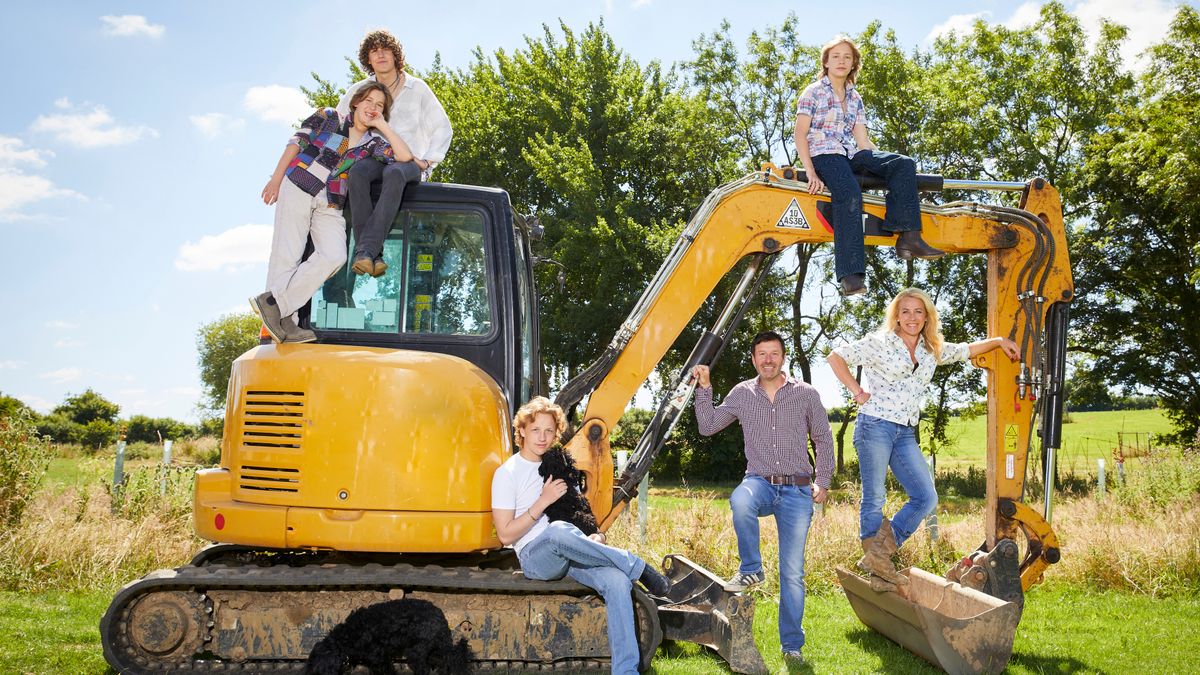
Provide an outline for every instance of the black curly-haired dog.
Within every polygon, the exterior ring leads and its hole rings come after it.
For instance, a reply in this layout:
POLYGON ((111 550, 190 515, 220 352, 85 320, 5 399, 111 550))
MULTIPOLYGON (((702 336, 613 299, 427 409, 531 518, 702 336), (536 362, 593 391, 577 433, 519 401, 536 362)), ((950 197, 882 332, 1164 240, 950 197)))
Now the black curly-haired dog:
POLYGON ((309 656, 305 673, 309 675, 339 675, 352 672, 357 665, 366 666, 372 674, 394 674, 399 672, 395 667, 395 661, 403 658, 414 675, 424 675, 436 671, 448 675, 469 672, 471 653, 465 637, 454 643, 444 612, 431 602, 413 598, 402 598, 359 608, 351 612, 343 622, 332 629, 327 636, 315 645, 309 656))
POLYGON ((546 508, 545 513, 549 521, 565 521, 573 524, 581 530, 585 536, 598 532, 598 525, 590 506, 582 492, 582 473, 577 467, 572 457, 562 447, 555 447, 543 454, 541 464, 538 470, 540 476, 544 479, 550 476, 566 481, 568 489, 563 496, 546 508))

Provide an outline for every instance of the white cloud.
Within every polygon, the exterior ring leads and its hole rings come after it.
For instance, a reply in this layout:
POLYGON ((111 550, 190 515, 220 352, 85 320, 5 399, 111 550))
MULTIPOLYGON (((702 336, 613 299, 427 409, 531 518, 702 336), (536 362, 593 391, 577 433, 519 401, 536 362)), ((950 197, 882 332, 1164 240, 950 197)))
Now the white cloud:
POLYGON ((1073 12, 1080 20, 1087 34, 1089 47, 1094 45, 1099 36, 1101 18, 1126 26, 1129 30, 1126 41, 1120 52, 1127 67, 1140 70, 1145 64, 1139 62, 1138 55, 1153 44, 1162 40, 1168 31, 1172 20, 1178 10, 1177 3, 1169 3, 1162 0, 1142 0, 1135 2, 1108 0, 1084 0, 1076 5, 1073 12))
POLYGON ((78 328, 78 324, 73 323, 61 320, 52 320, 45 323, 45 327, 53 329, 61 329, 66 330, 78 328))
POLYGON ((27 219, 31 216, 19 211, 25 205, 51 198, 83 198, 80 194, 71 190, 58 187, 49 180, 41 176, 25 174, 16 170, 0 167, 0 222, 8 222, 27 219))
POLYGON ((55 407, 55 404, 39 396, 30 394, 20 394, 14 396, 36 411, 43 414, 47 413, 55 407))
POLYGON ((54 343, 55 348, 75 348, 84 346, 87 344, 79 339, 69 338, 61 338, 54 343))
POLYGON ((24 148, 24 143, 20 138, 0 135, 0 165, 32 167, 43 167, 47 164, 45 158, 54 156, 54 152, 30 148, 24 148))
POLYGON ((243 104, 246 109, 265 121, 275 121, 292 124, 306 117, 313 110, 303 93, 297 88, 278 85, 254 86, 246 92, 243 104))
POLYGON ((57 383, 64 383, 76 380, 84 373, 80 368, 69 367, 43 373, 38 376, 42 379, 52 380, 57 383))
MULTIPOLYGON (((1126 0, 1078 0, 1070 10, 1080 22, 1086 34, 1088 49, 1094 48, 1099 35, 1101 18, 1127 27, 1129 31, 1120 53, 1126 65, 1136 70, 1144 66, 1137 57, 1140 53, 1163 37, 1169 29, 1170 23, 1178 9, 1178 3, 1161 0, 1143 0, 1131 3, 1126 0)), ((952 32, 962 35, 968 33, 977 19, 990 20, 991 11, 983 11, 970 14, 954 15, 932 29, 923 42, 927 45, 939 36, 952 32)), ((1045 3, 1040 0, 1028 0, 1016 8, 1009 17, 1001 22, 1006 28, 1017 30, 1030 27, 1040 19, 1040 12, 1045 3)))
POLYGON ((631 4, 631 8, 637 9, 648 6, 652 3, 652 0, 634 0, 631 4))
POLYGON ((165 26, 160 24, 150 24, 145 16, 135 15, 123 15, 119 16, 107 15, 100 18, 104 24, 103 31, 106 35, 117 37, 129 37, 144 36, 157 39, 162 37, 165 32, 165 26))
POLYGON ((200 115, 190 115, 189 119, 202 135, 210 139, 218 138, 222 132, 241 129, 244 125, 244 120, 221 113, 214 112, 200 115))
POLYGON ((976 21, 980 19, 987 20, 991 13, 984 11, 968 14, 951 15, 942 23, 934 26, 925 38, 924 43, 931 43, 937 38, 950 33, 955 33, 961 36, 970 33, 976 21))
MULTIPOLYGON (((57 141, 85 148, 93 148, 125 144, 133 142, 145 137, 156 138, 158 134, 157 130, 144 126, 119 126, 104 106, 85 103, 78 107, 92 107, 87 112, 43 115, 38 116, 31 127, 32 132, 53 134, 57 141)), ((72 107, 69 101, 61 99, 54 104, 61 109, 72 107)))
POLYGON ((1040 18, 1042 3, 1036 0, 1030 0, 1020 5, 1007 20, 1003 21, 1003 25, 1011 30, 1017 30, 1030 27, 1036 23, 1040 18))
POLYGON ((206 235, 196 242, 188 242, 182 245, 175 261, 175 268, 185 271, 208 271, 226 268, 235 268, 266 263, 268 259, 273 228, 269 225, 247 224, 232 228, 216 235, 206 235))
POLYGON ((20 369, 24 366, 24 362, 15 360, 6 360, 4 361, 0 361, 0 370, 11 369, 13 370, 20 369))

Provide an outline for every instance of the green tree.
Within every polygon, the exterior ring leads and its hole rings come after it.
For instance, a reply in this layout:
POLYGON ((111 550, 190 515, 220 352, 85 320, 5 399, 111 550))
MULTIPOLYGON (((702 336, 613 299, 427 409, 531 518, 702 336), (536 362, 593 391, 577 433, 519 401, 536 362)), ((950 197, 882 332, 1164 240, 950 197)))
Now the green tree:
POLYGON ((103 419, 94 419, 78 427, 75 434, 75 441, 87 448, 98 449, 113 444, 118 440, 119 428, 117 424, 111 421, 103 419))
POLYGON ((157 443, 163 440, 177 440, 190 437, 195 434, 195 429, 190 425, 184 422, 170 418, 153 418, 143 415, 133 415, 125 423, 125 440, 131 443, 136 442, 157 443))
POLYGON ((84 425, 96 420, 115 423, 120 410, 119 405, 115 404, 89 388, 84 393, 76 395, 68 395, 62 404, 55 408, 51 413, 64 415, 68 419, 77 424, 84 425))
POLYGON ((672 72, 664 72, 656 61, 643 67, 617 48, 601 23, 578 33, 561 24, 557 33, 546 25, 539 39, 527 36, 524 47, 511 53, 500 50, 489 56, 478 50, 471 65, 453 72, 436 65, 426 78, 444 103, 455 129, 454 147, 438 171, 441 180, 504 187, 517 210, 538 212, 547 234, 536 252, 564 265, 565 285, 554 283, 560 268, 542 267, 540 274, 543 362, 563 381, 592 361, 610 341, 691 212, 709 190, 730 175, 736 157, 719 127, 698 101, 686 94, 672 72))
MULTIPOLYGON (((28 412, 32 414, 34 412, 25 403, 14 397, 0 393, 0 418, 9 417, 22 412, 28 412)), ((36 419, 36 414, 31 415, 36 419)))
POLYGON ((1179 8, 1165 40, 1149 49, 1150 65, 1140 78, 1137 101, 1117 108, 1091 146, 1086 167, 1089 186, 1098 201, 1097 217, 1084 225, 1080 247, 1081 285, 1086 293, 1075 324, 1083 328, 1082 347, 1096 359, 1096 369, 1113 381, 1155 392, 1185 441, 1194 437, 1200 424, 1200 293, 1200 147, 1200 125, 1194 112, 1200 107, 1200 13, 1185 4, 1179 8))
POLYGON ((224 410, 232 362, 238 357, 258 344, 261 322, 255 315, 248 313, 227 315, 201 326, 197 332, 198 363, 204 398, 201 405, 211 411, 224 410))

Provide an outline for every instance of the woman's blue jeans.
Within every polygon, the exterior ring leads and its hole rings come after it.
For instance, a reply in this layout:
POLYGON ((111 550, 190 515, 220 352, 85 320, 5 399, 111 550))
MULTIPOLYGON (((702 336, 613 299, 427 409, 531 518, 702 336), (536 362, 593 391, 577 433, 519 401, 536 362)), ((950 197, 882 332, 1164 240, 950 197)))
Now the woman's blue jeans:
POLYGON ((748 474, 730 496, 730 501, 740 560, 739 572, 747 574, 762 572, 760 544, 759 517, 775 515, 779 539, 780 588, 779 633, 783 652, 800 651, 805 643, 805 635, 802 625, 805 601, 805 546, 813 512, 812 488, 808 486, 772 485, 761 476, 748 474))
POLYGON ((612 673, 623 675, 637 674, 640 656, 636 635, 634 611, 632 601, 632 582, 640 577, 646 563, 639 557, 625 550, 601 544, 588 538, 574 525, 561 521, 555 521, 540 535, 522 549, 519 558, 524 575, 528 578, 538 580, 555 580, 568 576, 582 584, 597 591, 605 601, 607 616, 607 632, 610 645, 612 673))
POLYGON ((823 154, 812 157, 813 167, 830 192, 834 235, 835 275, 838 280, 849 274, 865 274, 864 233, 862 203, 862 190, 854 174, 861 173, 881 177, 886 181, 887 189, 885 198, 886 208, 884 229, 892 232, 921 231, 921 220, 915 163, 909 156, 875 150, 861 150, 851 157, 839 154, 823 154))
POLYGON ((860 538, 868 538, 876 534, 882 522, 886 493, 885 479, 889 466, 909 498, 891 520, 897 547, 909 538, 921 525, 921 521, 935 509, 937 502, 935 487, 923 455, 916 441, 914 428, 860 413, 856 420, 853 440, 859 459, 862 490, 860 513, 860 538))

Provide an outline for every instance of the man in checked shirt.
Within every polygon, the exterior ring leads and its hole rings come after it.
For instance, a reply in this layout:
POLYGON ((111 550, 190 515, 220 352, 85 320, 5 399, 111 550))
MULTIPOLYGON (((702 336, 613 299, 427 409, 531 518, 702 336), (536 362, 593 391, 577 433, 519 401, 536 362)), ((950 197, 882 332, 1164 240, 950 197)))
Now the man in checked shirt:
POLYGON ((691 373, 696 380, 695 413, 701 435, 714 435, 736 420, 742 425, 747 468, 742 482, 732 493, 730 499, 741 567, 724 588, 737 592, 764 581, 760 549, 759 518, 774 514, 778 528, 781 595, 779 617, 780 644, 786 661, 801 662, 805 635, 802 625, 805 598, 804 567, 805 545, 815 503, 824 503, 830 485, 833 466, 833 439, 827 415, 815 388, 784 373, 785 350, 782 337, 773 331, 760 332, 751 343, 752 361, 758 376, 735 385, 719 406, 714 407, 708 366, 695 366, 691 373), (810 463, 807 450, 810 440, 815 446, 816 472, 810 463))

